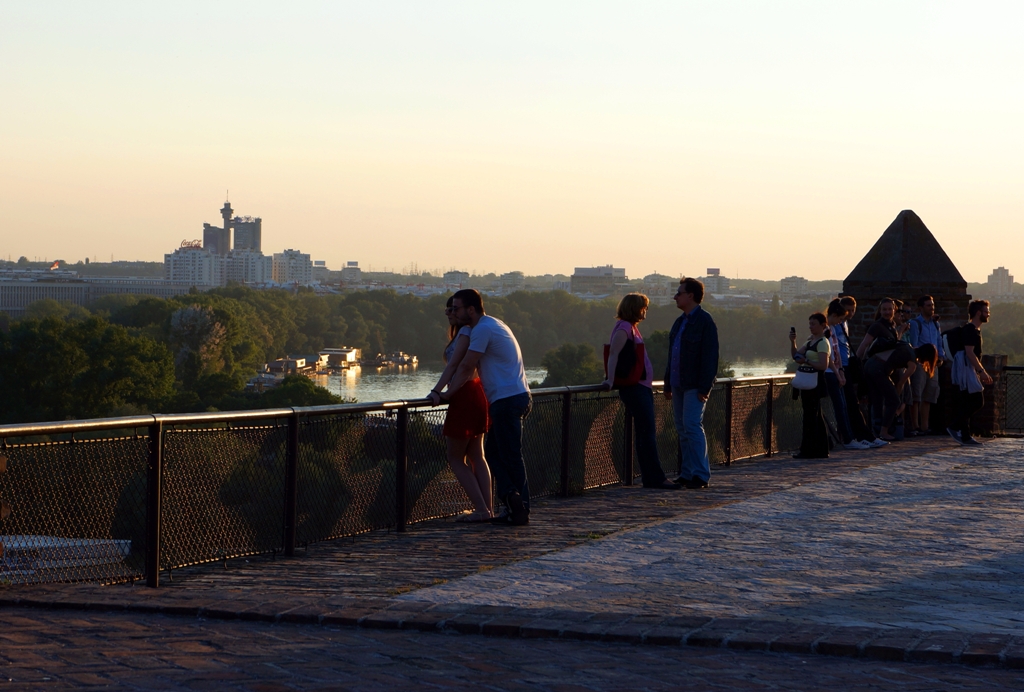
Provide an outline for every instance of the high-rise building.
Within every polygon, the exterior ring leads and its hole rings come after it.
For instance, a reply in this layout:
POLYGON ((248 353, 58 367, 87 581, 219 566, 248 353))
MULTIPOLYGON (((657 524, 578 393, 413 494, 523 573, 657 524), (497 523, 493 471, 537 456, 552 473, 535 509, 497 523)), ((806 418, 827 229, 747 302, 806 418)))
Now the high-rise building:
POLYGON ((325 260, 316 260, 313 262, 312 275, 313 280, 322 284, 326 284, 329 282, 331 273, 327 266, 325 260))
POLYGON ((274 253, 273 258, 273 280, 279 284, 294 283, 301 285, 310 285, 313 281, 313 265, 309 254, 304 254, 297 250, 288 249, 281 253, 274 253))
POLYGON ((780 284, 781 292, 781 296, 783 300, 788 302, 797 296, 808 293, 808 282, 804 277, 792 276, 781 280, 780 284))
POLYGON ((223 227, 217 227, 207 223, 203 223, 203 248, 216 255, 225 256, 231 250, 231 242, 232 208, 227 200, 221 210, 223 227))
POLYGON ((198 241, 184 243, 172 253, 164 255, 165 280, 187 282, 197 287, 210 287, 222 285, 224 281, 225 263, 224 257, 199 246, 198 241))
POLYGON ((444 285, 463 287, 468 284, 470 275, 468 272, 454 270, 446 272, 443 276, 444 285))
POLYGON ((992 271, 987 280, 987 287, 990 294, 994 296, 1007 296, 1012 294, 1014 281, 1013 277, 1006 268, 1000 266, 992 271))
POLYGON ((236 250, 245 250, 261 252, 262 248, 261 241, 261 217, 241 216, 233 219, 232 224, 234 236, 233 248, 236 250))
POLYGON ((343 283, 358 283, 362 280, 360 268, 357 261, 348 261, 341 271, 341 279, 343 283))
POLYGON ((234 249, 226 257, 226 273, 225 280, 240 283, 253 283, 260 284, 269 282, 273 280, 273 259, 264 255, 260 251, 234 249))
POLYGON ((525 277, 523 272, 519 271, 513 271, 500 275, 499 282, 502 292, 509 293, 525 289, 525 277))
POLYGON ((573 274, 570 278, 571 292, 575 294, 592 294, 603 295, 618 292, 627 293, 629 289, 628 281, 624 268, 614 268, 611 264, 606 266, 586 268, 576 267, 573 274))

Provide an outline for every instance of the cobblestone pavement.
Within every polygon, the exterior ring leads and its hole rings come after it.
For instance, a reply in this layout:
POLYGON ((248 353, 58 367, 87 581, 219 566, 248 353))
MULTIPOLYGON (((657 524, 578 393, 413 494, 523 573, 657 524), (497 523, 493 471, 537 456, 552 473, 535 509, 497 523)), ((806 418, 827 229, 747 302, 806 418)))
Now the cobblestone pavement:
POLYGON ((590 690, 848 690, 1018 690, 1024 687, 1024 671, 992 668, 845 659, 700 648, 638 647, 625 644, 514 639, 274 624, 194 620, 156 615, 59 612, 25 609, 0 611, 0 689, 59 689, 71 687, 114 687, 125 689, 289 690, 294 689, 397 690, 525 690, 563 692, 590 690))
POLYGON ((1024 635, 1024 555, 1021 548, 1024 523, 1024 442, 1002 439, 978 448, 957 448, 914 457, 675 518, 403 596, 407 600, 546 608, 579 608, 581 604, 599 604, 603 610, 636 613, 685 614, 794 620, 850 626, 876 626, 1024 635))
POLYGON ((1020 689, 1022 680, 1010 670, 1024 668, 1024 562, 1020 546, 1024 441, 998 439, 975 451, 933 437, 864 453, 839 453, 826 462, 775 458, 715 469, 711 488, 696 493, 614 488, 538 502, 530 527, 513 529, 427 521, 400 535, 379 532, 315 545, 296 559, 251 559, 179 571, 158 591, 140 586, 53 585, 0 588, 0 661, 17 681, 75 684, 259 688, 340 686, 347 689, 433 685, 450 688, 633 689, 677 687, 682 669, 693 688, 810 689, 836 688, 1020 689))

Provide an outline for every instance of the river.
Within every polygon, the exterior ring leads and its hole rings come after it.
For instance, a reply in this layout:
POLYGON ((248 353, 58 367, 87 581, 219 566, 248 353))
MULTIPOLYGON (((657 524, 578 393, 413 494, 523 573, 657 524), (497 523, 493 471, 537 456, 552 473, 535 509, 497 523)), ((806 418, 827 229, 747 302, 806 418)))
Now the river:
MULTIPOLYGON (((437 382, 441 372, 439 366, 419 365, 415 366, 395 366, 386 368, 356 367, 337 374, 316 376, 313 381, 345 399, 364 403, 382 401, 424 398, 437 382)), ((733 366, 736 376, 763 376, 785 372, 786 361, 757 360, 753 361, 736 362, 733 366)), ((547 373, 545 368, 526 368, 526 377, 531 383, 544 381, 547 373)))

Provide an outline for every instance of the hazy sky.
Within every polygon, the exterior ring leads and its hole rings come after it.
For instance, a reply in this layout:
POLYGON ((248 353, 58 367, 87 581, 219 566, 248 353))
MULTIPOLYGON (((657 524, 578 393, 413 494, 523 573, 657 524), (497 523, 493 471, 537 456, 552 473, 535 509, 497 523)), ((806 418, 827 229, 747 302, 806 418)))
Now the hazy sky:
POLYGON ((91 2, 7 2, 0 6, 0 252, 5 257, 159 259, 183 240, 201 237, 202 222, 218 223, 226 188, 237 214, 262 216, 264 252, 296 247, 333 267, 357 259, 363 267, 571 273, 573 267, 614 263, 635 278, 656 270, 674 276, 720 266, 726 275, 770 279, 797 273, 811 279, 843 278, 902 208, 919 213, 968 281, 982 281, 996 264, 1024 276, 1024 47, 1022 3, 866 2, 408 2, 91 2))

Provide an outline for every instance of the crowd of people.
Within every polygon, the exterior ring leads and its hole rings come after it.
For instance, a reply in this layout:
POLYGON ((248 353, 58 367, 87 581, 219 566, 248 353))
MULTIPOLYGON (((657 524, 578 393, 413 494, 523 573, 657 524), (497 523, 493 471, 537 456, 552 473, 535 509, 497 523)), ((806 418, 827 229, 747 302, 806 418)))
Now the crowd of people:
POLYGON ((803 416, 802 443, 796 458, 828 458, 829 438, 820 403, 826 396, 832 404, 841 444, 848 449, 872 449, 909 436, 931 435, 931 407, 939 401, 939 367, 948 362, 954 387, 953 418, 945 432, 965 446, 982 444, 971 435, 971 418, 983 405, 983 385, 993 382, 979 360, 982 346, 981 325, 988 321, 990 310, 989 301, 979 300, 969 303, 969 321, 943 331, 935 311, 934 297, 925 295, 917 299, 917 316, 907 302, 887 297, 879 302, 872 323, 856 348, 852 345, 848 323, 857 311, 857 302, 851 295, 831 300, 825 314, 817 312, 809 316, 809 338, 798 348, 795 327, 790 330, 791 355, 798 364, 817 371, 816 385, 793 392, 802 399, 803 416))
MULTIPOLYGON (((793 394, 802 399, 803 421, 801 444, 795 458, 828 458, 831 444, 820 403, 827 397, 832 404, 840 442, 846 449, 873 449, 910 436, 930 434, 931 407, 939 401, 939 367, 948 362, 955 393, 954 416, 946 432, 964 446, 981 444, 971 435, 971 417, 983 406, 983 386, 993 381, 981 365, 981 326, 990 319, 990 304, 982 299, 969 304, 970 321, 943 332, 931 295, 918 298, 916 317, 909 304, 888 297, 881 300, 863 339, 854 348, 848 327, 859 306, 851 295, 831 300, 825 312, 815 312, 808 317, 808 339, 798 347, 796 328, 789 330, 791 354, 804 374, 793 394)), ((519 346, 509 326, 485 313, 481 294, 465 288, 448 299, 449 342, 444 351, 446 366, 429 397, 434 404, 448 403, 444 428, 448 461, 475 509, 456 520, 522 527, 530 522, 530 491, 522 449, 522 425, 533 404, 519 346), (503 509, 496 515, 491 479, 503 509)), ((697 279, 683 277, 673 298, 681 313, 669 331, 669 357, 664 376, 664 397, 672 402, 673 418, 679 441, 680 475, 672 480, 665 475, 658 452, 653 386, 654 372, 638 326, 646 317, 650 299, 638 292, 622 297, 606 350, 606 390, 616 389, 633 422, 635 449, 644 488, 671 490, 708 488, 710 467, 703 417, 719 366, 718 330, 711 315, 701 308, 705 286, 697 279)))

